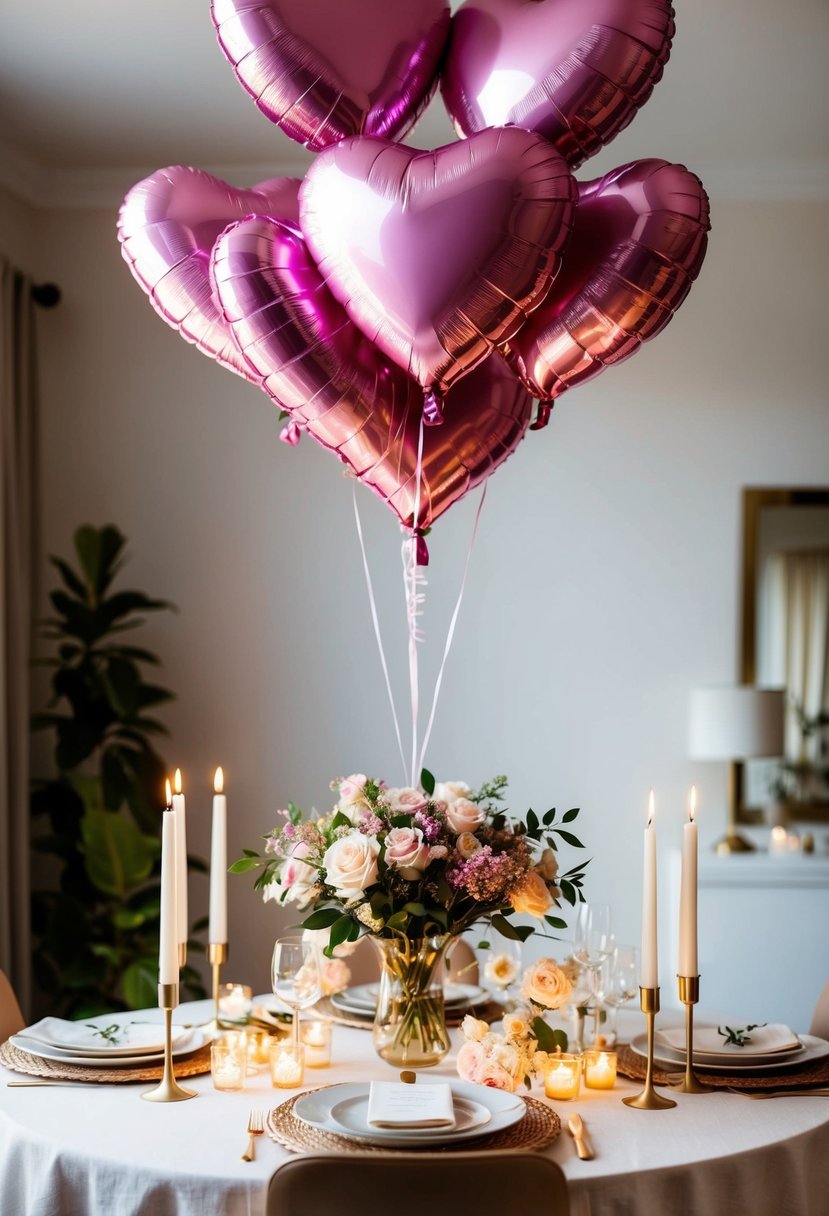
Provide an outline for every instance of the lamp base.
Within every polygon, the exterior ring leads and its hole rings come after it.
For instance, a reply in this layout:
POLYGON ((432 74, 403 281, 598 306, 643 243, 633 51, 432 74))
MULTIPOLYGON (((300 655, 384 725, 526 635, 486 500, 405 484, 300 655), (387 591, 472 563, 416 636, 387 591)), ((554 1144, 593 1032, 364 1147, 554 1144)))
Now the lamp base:
POLYGON ((714 845, 714 851, 719 855, 727 855, 757 851, 755 846, 747 839, 739 834, 735 831, 731 831, 722 839, 714 845))

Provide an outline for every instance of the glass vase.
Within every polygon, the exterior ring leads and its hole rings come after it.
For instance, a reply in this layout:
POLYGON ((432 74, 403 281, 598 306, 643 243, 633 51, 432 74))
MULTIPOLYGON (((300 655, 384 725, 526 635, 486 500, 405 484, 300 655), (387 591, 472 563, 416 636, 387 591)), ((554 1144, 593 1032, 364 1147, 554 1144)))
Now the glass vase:
POLYGON ((378 998, 373 1030, 374 1047, 382 1058, 395 1067, 425 1067, 437 1064, 449 1051, 450 1043, 445 1021, 443 985, 443 962, 446 949, 452 940, 452 935, 436 935, 418 939, 396 938, 392 939, 372 938, 380 956, 381 970, 378 998))

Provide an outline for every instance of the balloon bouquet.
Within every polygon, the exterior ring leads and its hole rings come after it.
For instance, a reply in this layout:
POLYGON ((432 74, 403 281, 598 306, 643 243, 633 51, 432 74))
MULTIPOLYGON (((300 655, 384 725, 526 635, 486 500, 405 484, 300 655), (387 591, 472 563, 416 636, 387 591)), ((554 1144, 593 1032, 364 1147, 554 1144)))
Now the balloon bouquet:
POLYGON ((260 111, 290 137, 318 154, 303 180, 276 177, 242 190, 196 169, 176 165, 158 171, 131 188, 119 212, 118 235, 128 266, 163 319, 206 354, 264 390, 289 420, 281 437, 294 444, 302 431, 333 452, 393 510, 410 541, 407 600, 414 642, 419 563, 429 560, 423 536, 440 516, 503 463, 528 431, 545 426, 556 398, 631 356, 666 326, 697 276, 706 252, 709 211, 703 184, 684 167, 653 158, 629 163, 594 181, 577 182, 571 173, 628 125, 662 76, 675 28, 670 0, 466 0, 452 17, 446 0, 212 0, 212 16, 221 50, 260 111), (431 152, 401 144, 439 86, 460 139, 431 152))

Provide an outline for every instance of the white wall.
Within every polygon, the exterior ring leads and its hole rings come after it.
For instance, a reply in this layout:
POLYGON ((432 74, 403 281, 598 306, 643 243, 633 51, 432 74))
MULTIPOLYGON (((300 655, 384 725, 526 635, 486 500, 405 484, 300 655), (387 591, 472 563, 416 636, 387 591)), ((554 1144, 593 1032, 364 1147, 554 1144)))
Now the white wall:
MULTIPOLYGON (((821 339, 827 277, 826 204, 723 202, 713 199, 711 248, 699 282, 670 328, 631 362, 561 400, 548 430, 531 435, 492 480, 427 764, 440 776, 478 782, 500 771, 509 773, 515 809, 582 806, 581 831, 592 859, 587 895, 616 906, 620 938, 637 940, 641 837, 648 786, 655 786, 661 847, 677 846, 690 781, 699 783, 703 838, 713 840, 724 828, 724 771, 685 759, 686 703, 693 684, 736 678, 740 489, 747 484, 825 483, 829 433, 821 339)), ((226 768, 231 855, 256 843, 289 797, 306 806, 327 804, 329 778, 358 769, 398 782, 402 778, 370 622, 346 482, 335 459, 305 439, 295 451, 279 443, 277 417, 266 398, 187 345, 156 317, 119 256, 113 211, 37 212, 38 256, 44 273, 63 287, 63 304, 42 317, 46 551, 67 554, 77 524, 114 522, 129 536, 132 557, 123 582, 176 601, 180 612, 151 622, 145 640, 165 657, 164 679, 176 692, 167 757, 186 774, 191 847, 208 854, 211 778, 216 763, 226 768)), ((426 668, 441 646, 457 588, 475 503, 467 498, 438 523, 431 538, 426 668)), ((390 513, 361 489, 390 661, 404 710, 404 655, 397 527, 390 513)), ((277 918, 242 877, 230 879, 231 961, 225 975, 267 988, 267 960, 277 918)), ((193 880, 194 911, 206 905, 206 882, 193 880)))

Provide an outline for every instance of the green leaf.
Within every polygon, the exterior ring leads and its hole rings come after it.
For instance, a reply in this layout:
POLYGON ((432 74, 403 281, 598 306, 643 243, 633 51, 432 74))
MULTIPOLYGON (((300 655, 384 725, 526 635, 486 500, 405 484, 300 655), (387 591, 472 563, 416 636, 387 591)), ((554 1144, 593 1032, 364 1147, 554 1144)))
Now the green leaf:
POLYGON ((584 847, 582 843, 575 835, 560 828, 554 828, 553 831, 557 833, 564 841, 574 847, 580 848, 584 847))
POLYGON ((572 808, 565 813, 562 818, 562 822, 566 823, 571 822, 578 816, 579 812, 579 808, 572 808))
POLYGON ((319 930, 331 927, 342 917, 341 909, 332 907, 319 909, 313 912, 301 925, 302 929, 319 930))
POLYGON ((537 838, 539 831, 539 821, 537 816, 531 808, 527 813, 526 819, 527 833, 531 838, 537 838))
POLYGON ((107 811, 87 809, 81 822, 86 872, 91 882, 103 893, 121 898, 148 877, 152 870, 153 858, 144 836, 131 820, 124 815, 107 811))
POLYGON ((436 783, 434 775, 427 769, 423 768, 420 775, 420 785, 429 798, 433 795, 436 783))
POLYGON ((75 547, 88 588, 93 594, 93 601, 97 599, 105 590, 115 573, 115 562, 125 543, 125 539, 117 529, 110 525, 98 529, 90 525, 83 525, 76 530, 74 536, 75 547))
POLYGON ((127 930, 136 929, 146 922, 146 917, 142 911, 121 907, 116 909, 113 915, 113 921, 117 928, 127 930))
POLYGON ((554 820, 556 812, 554 807, 545 813, 542 818, 542 823, 546 826, 550 824, 554 820))
POLYGON ((50 563, 57 568, 67 587, 82 600, 86 601, 87 590, 82 580, 63 559, 52 555, 49 559, 50 563))
POLYGON ((409 919, 408 913, 400 910, 387 919, 386 924, 388 928, 399 931, 405 932, 409 919))
POLYGON ((558 929, 563 929, 567 928, 567 922, 561 918, 545 914, 544 919, 551 927, 558 929))
POLYGON ((554 1029, 547 1024, 542 1017, 538 1016, 531 1023, 532 1030, 538 1044, 539 1049, 553 1055, 559 1047, 564 1052, 568 1047, 568 1035, 561 1029, 554 1029))
POLYGON ((423 917, 427 914, 427 910, 422 902, 409 902, 404 905, 402 910, 415 917, 423 917))
POLYGON ((129 964, 122 975, 120 988, 127 1006, 131 1009, 140 1009, 152 1006, 158 1000, 158 970, 157 959, 147 958, 140 958, 129 964))
POLYGON ((514 925, 502 915, 495 913, 490 919, 491 926, 504 937, 510 940, 515 940, 523 942, 535 931, 532 927, 518 926, 514 925))
POLYGON ((334 817, 331 824, 331 829, 332 831, 344 826, 349 828, 353 826, 347 816, 339 810, 334 817))
POLYGON ((570 905, 575 905, 577 901, 577 891, 571 882, 567 878, 562 878, 558 881, 563 896, 570 905))
POLYGON ((257 869, 260 862, 250 857, 244 857, 231 864, 228 868, 228 873, 237 874, 244 873, 257 869))
POLYGON ((327 957, 332 957, 336 947, 350 939, 354 923, 349 915, 341 915, 332 923, 328 944, 324 952, 327 957))

